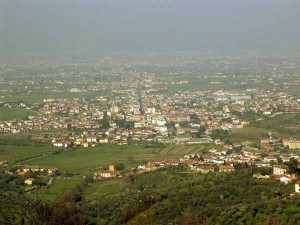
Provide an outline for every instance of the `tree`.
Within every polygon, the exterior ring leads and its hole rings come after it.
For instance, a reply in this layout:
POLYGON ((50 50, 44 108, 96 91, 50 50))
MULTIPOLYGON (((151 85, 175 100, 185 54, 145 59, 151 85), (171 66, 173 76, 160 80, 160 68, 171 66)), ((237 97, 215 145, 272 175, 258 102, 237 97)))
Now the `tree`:
POLYGON ((196 124, 200 124, 200 118, 196 115, 198 114, 194 114, 190 115, 190 122, 196 124))
POLYGON ((110 127, 109 119, 108 118, 107 113, 105 113, 102 120, 101 125, 102 123, 102 129, 109 129, 110 127))
POLYGON ((125 165, 122 163, 120 163, 116 165, 115 168, 117 171, 121 171, 125 170, 125 165))
POLYGON ((298 160, 294 158, 291 158, 289 162, 288 163, 288 172, 291 173, 295 173, 300 174, 300 169, 298 165, 298 160))
POLYGON ((199 138, 203 135, 206 130, 206 127, 202 125, 203 126, 200 126, 197 133, 196 132, 196 137, 199 138))
POLYGON ((189 123, 187 121, 183 121, 179 123, 180 126, 185 128, 189 127, 189 123))
POLYGON ((72 130, 72 125, 71 124, 67 124, 67 129, 68 131, 72 130))
POLYGON ((283 161, 279 156, 277 159, 277 164, 279 165, 283 163, 283 161))

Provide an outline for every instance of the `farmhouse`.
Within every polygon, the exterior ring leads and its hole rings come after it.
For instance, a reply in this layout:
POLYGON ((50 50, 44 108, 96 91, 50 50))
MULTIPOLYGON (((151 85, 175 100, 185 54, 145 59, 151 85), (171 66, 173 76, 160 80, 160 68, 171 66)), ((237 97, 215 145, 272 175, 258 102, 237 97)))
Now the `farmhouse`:
POLYGON ((103 172, 98 172, 94 173, 94 179, 100 179, 113 178, 117 178, 119 175, 120 174, 116 171, 101 171, 103 172))
POLYGON ((288 139, 284 139, 282 140, 283 144, 285 147, 289 147, 291 149, 300 149, 300 141, 294 138, 290 138, 288 139))
POLYGON ((29 179, 25 179, 24 183, 27 185, 32 185, 35 179, 31 178, 27 178, 29 179))
POLYGON ((0 161, 0 165, 5 166, 9 164, 9 162, 7 161, 0 161))
POLYGON ((300 181, 297 181, 295 184, 295 192, 300 194, 300 181))
POLYGON ((235 170, 236 169, 232 166, 219 166, 219 172, 231 172, 235 170))
POLYGON ((276 165, 278 166, 274 166, 273 169, 273 174, 276 175, 285 175, 287 172, 288 167, 285 165, 276 165))
POLYGON ((204 174, 211 172, 214 172, 214 167, 210 166, 199 166, 197 167, 197 171, 198 171, 204 174))
POLYGON ((27 172, 46 172, 50 175, 52 175, 58 172, 58 168, 56 167, 48 167, 32 166, 25 166, 20 168, 26 173, 27 172))

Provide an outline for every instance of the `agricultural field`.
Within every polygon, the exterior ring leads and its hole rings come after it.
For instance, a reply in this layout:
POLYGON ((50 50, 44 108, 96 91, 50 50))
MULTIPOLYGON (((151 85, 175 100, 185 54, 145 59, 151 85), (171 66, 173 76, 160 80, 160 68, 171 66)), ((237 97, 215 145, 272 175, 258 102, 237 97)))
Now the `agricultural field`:
POLYGON ((48 144, 36 144, 34 145, 0 145, 0 161, 5 160, 5 161, 9 161, 11 163, 17 163, 20 161, 26 160, 30 160, 31 158, 40 157, 43 159, 45 154, 46 155, 50 154, 58 150, 59 149, 55 148, 48 144))
POLYGON ((159 153, 152 157, 156 159, 175 159, 187 154, 191 154, 200 153, 201 151, 211 149, 211 148, 218 149, 218 146, 217 146, 213 144, 202 144, 200 145, 169 145, 164 148, 158 152, 159 153))
POLYGON ((61 173, 71 173, 75 175, 85 175, 100 170, 104 167, 113 164, 115 165, 123 163, 128 171, 138 165, 152 160, 167 159, 177 159, 186 154, 198 153, 204 150, 206 150, 219 147, 212 144, 194 145, 170 145, 164 146, 152 145, 130 145, 126 146, 112 145, 100 145, 96 147, 85 148, 69 149, 62 151, 58 148, 53 147, 49 144, 38 143, 34 145, 23 145, 19 146, 7 145, 0 145, 0 160, 6 160, 12 163, 22 160, 26 160, 18 163, 24 165, 53 166, 58 167, 61 173))
POLYGON ((36 114, 35 113, 25 109, 15 108, 0 107, 0 121, 4 121, 16 119, 25 119, 29 116, 32 115, 36 114))
POLYGON ((61 179, 55 178, 52 182, 52 184, 43 188, 40 190, 36 192, 27 193, 29 197, 44 200, 49 201, 53 201, 60 197, 62 197, 69 191, 73 190, 75 186, 79 185, 82 183, 83 179, 77 179, 79 178, 73 179, 75 178, 69 179, 61 179))
POLYGON ((84 193, 84 198, 89 200, 101 198, 105 196, 113 195, 120 192, 126 188, 126 184, 124 181, 124 179, 108 179, 110 180, 100 181, 95 181, 88 187, 84 193))
POLYGON ((144 146, 138 146, 132 145, 128 146, 108 145, 102 145, 92 148, 80 148, 73 150, 62 152, 61 154, 51 155, 46 157, 40 158, 26 162, 27 165, 53 166, 57 166, 61 172, 65 172, 79 174, 85 174, 101 168, 110 164, 124 163, 127 167, 129 169, 146 160, 150 160, 157 151, 157 147, 151 148, 144 148, 144 146))
POLYGON ((259 143, 260 139, 265 138, 268 133, 268 131, 267 130, 263 128, 251 127, 245 127, 243 128, 235 128, 232 130, 232 134, 233 135, 229 136, 229 140, 233 141, 231 142, 237 141, 241 142, 246 141, 254 142, 255 143, 259 143))

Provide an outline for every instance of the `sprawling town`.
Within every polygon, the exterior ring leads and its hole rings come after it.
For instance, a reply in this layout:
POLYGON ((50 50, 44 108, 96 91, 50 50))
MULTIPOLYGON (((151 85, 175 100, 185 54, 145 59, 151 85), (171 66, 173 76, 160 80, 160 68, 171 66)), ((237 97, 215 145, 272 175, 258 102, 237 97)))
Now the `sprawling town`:
POLYGON ((51 64, 39 60, 27 63, 2 64, 0 70, 1 89, 0 96, 0 110, 4 113, 0 118, 0 163, 2 171, 21 180, 20 184, 26 194, 45 193, 58 182, 66 182, 74 180, 83 180, 90 176, 96 182, 126 178, 138 174, 143 174, 174 168, 192 173, 207 174, 233 173, 242 170, 251 170, 253 179, 276 181, 289 186, 289 196, 299 196, 300 128, 300 97, 299 93, 300 77, 291 70, 299 68, 300 61, 288 58, 269 58, 244 56, 236 57, 213 57, 209 59, 204 55, 178 55, 180 56, 146 55, 131 59, 132 56, 114 57, 91 61, 70 60, 59 62, 53 59, 51 64), (24 145, 34 147, 40 145, 50 150, 19 158, 6 157, 7 151, 24 145), (122 156, 132 148, 150 149, 152 156, 138 159, 133 154, 122 156), (107 152, 102 156, 93 155, 88 159, 83 158, 97 150, 100 155, 104 148, 107 152), (84 166, 77 169, 75 165, 90 163, 89 167, 84 166), (80 155, 73 158, 72 154, 81 151, 80 155), (13 140, 18 140, 17 144, 10 146, 13 140), (114 153, 113 149, 118 149, 124 152, 114 153), (67 157, 75 162, 67 163, 67 157), (107 161, 101 163, 102 157, 107 161), (59 161, 64 158, 63 165, 59 161), (20 79, 21 75, 27 79, 20 79))

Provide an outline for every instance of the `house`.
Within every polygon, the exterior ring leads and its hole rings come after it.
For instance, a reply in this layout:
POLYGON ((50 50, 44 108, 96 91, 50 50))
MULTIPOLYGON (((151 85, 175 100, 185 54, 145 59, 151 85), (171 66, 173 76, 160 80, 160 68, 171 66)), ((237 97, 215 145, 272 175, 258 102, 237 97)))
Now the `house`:
POLYGON ((218 169, 219 167, 219 172, 231 172, 235 170, 236 169, 232 166, 219 166, 218 169))
POLYGON ((214 172, 214 167, 210 166, 199 166, 197 167, 197 171, 198 171, 204 174, 211 172, 214 172))
POLYGON ((44 169, 49 173, 47 174, 52 175, 57 173, 58 171, 58 167, 46 167, 44 169))
POLYGON ((140 165, 136 168, 138 168, 138 170, 143 171, 151 171, 156 170, 159 168, 154 166, 155 165, 149 164, 143 164, 145 165, 140 165))
POLYGON ((273 162, 273 163, 277 162, 277 158, 273 156, 268 156, 264 158, 265 163, 266 162, 271 162, 269 163, 273 162))
POLYGON ((280 182, 282 182, 286 184, 292 181, 293 179, 289 177, 285 176, 281 176, 283 177, 280 177, 279 181, 280 179, 280 182))
POLYGON ((100 172, 94 173, 94 179, 100 179, 113 178, 117 178, 119 175, 120 174, 116 171, 104 171, 100 172))
POLYGON ((285 175, 287 172, 288 166, 284 165, 276 165, 278 166, 274 166, 273 169, 273 174, 276 175, 285 175))
POLYGON ((54 142, 53 145, 55 147, 63 147, 65 145, 61 142, 54 142))
POLYGON ((281 182, 285 183, 286 184, 295 180, 295 177, 290 175, 272 175, 272 178, 280 181, 281 182))
POLYGON ((99 143, 103 144, 104 143, 108 143, 108 139, 106 138, 101 138, 100 140, 99 138, 99 143))
POLYGON ((27 178, 29 179, 25 179, 24 183, 27 185, 32 185, 35 179, 31 178, 27 178))
POLYGON ((276 148, 268 143, 261 143, 260 146, 263 150, 270 151, 272 151, 276 148))
POLYGON ((191 167, 199 162, 196 160, 187 159, 182 162, 182 163, 186 165, 191 167))
POLYGON ((91 135, 91 136, 86 137, 86 141, 89 143, 94 143, 98 142, 98 137, 96 136, 91 135))
POLYGON ((109 171, 111 172, 115 171, 115 169, 114 165, 109 165, 109 171))
POLYGON ((27 173, 28 172, 46 172, 50 175, 52 175, 58 172, 58 168, 56 167, 47 167, 31 166, 25 166, 23 167, 22 168, 23 172, 27 173))
POLYGON ((0 165, 2 166, 6 166, 10 163, 7 161, 0 161, 0 165))
POLYGON ((89 143, 88 142, 84 142, 83 145, 84 149, 85 148, 89 147, 89 143))
POLYGON ((300 149, 300 141, 294 138, 290 138, 288 139, 284 139, 282 140, 284 148, 285 147, 289 147, 291 149, 300 149))
POLYGON ((271 166, 269 162, 258 161, 254 161, 254 165, 258 167, 270 167, 271 166))
POLYGON ((287 162, 289 162, 292 157, 290 155, 286 154, 282 154, 281 156, 280 154, 280 157, 284 163, 287 162))
POLYGON ((300 180, 296 182, 295 185, 295 192, 300 194, 300 180))

